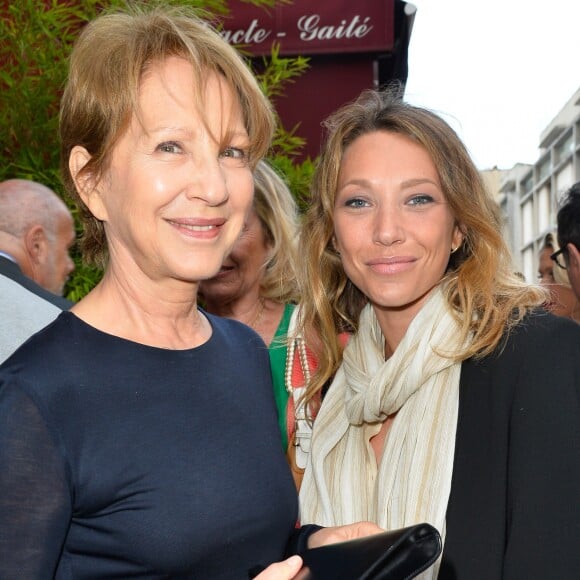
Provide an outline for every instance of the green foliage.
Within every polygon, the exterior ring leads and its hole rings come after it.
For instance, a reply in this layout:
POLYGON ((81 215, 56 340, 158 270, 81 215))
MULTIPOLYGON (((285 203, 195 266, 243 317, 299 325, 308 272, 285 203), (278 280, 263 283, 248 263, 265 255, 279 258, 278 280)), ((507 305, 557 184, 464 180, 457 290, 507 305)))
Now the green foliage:
POLYGON ((48 184, 58 186, 58 177, 52 169, 58 167, 58 150, 57 133, 59 94, 66 72, 65 61, 82 20, 78 8, 31 0, 21 0, 4 7, 0 20, 0 61, 2 65, 0 72, 0 153, 2 160, 0 167, 0 177, 15 176, 30 177, 35 176, 54 177, 48 184))
POLYGON ((268 159, 272 164, 286 180, 291 192, 292 192, 302 213, 305 210, 308 204, 310 185, 314 170, 314 162, 309 157, 300 163, 285 155, 274 155, 268 159))
POLYGON ((272 46, 271 53, 268 58, 263 59, 264 70, 258 77, 262 89, 266 95, 272 99, 283 94, 285 84, 293 81, 307 70, 309 66, 308 62, 308 58, 300 56, 288 58, 279 56, 280 45, 275 42, 272 46))
MULTIPOLYGON (((288 129, 279 121, 277 125, 269 158, 271 162, 286 179, 290 189, 293 193, 301 210, 305 209, 307 202, 310 183, 313 172, 313 163, 309 158, 301 162, 296 160, 304 145, 304 139, 295 134, 298 126, 288 129)), ((274 44, 268 58, 263 58, 261 71, 256 74, 263 92, 275 103, 277 97, 284 96, 284 90, 286 85, 293 82, 309 68, 309 59, 301 56, 289 58, 281 57, 279 53, 280 48, 278 44, 274 44)))
MULTIPOLYGON (((104 8, 115 8, 133 0, 79 0, 75 3, 68 0, 19 0, 0 3, 0 181, 16 177, 34 180, 45 184, 64 197, 59 168, 58 115, 61 92, 65 82, 68 56, 80 29, 104 8)), ((313 168, 310 159, 299 164, 296 160, 304 141, 294 133, 296 128, 288 130, 279 124, 275 137, 271 158, 272 162, 287 177, 290 187, 302 205, 313 168)), ((306 70, 308 62, 304 57, 282 58, 279 54, 279 47, 275 46, 270 57, 263 62, 258 75, 263 90, 272 100, 283 94, 286 83, 291 82, 306 70)), ((76 268, 66 288, 67 297, 75 301, 83 297, 100 279, 102 272, 83 264, 78 250, 73 252, 76 268)), ((189 4, 213 20, 228 13, 228 0, 152 0, 165 4, 189 4)), ((275 5, 277 0, 244 0, 249 3, 266 8, 275 5)), ((77 234, 82 234, 77 218, 77 234)), ((76 219, 76 208, 70 207, 76 219)))

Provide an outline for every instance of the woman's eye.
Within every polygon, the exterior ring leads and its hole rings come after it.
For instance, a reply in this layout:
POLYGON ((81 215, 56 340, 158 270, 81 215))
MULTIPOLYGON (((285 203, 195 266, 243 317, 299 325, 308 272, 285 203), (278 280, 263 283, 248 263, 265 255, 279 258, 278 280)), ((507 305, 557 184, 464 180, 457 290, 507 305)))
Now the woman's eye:
POLYGON ((222 158, 232 159, 241 162, 245 163, 248 159, 248 152, 242 148, 234 147, 228 147, 220 154, 222 158))
POLYGON ((182 150, 180 146, 175 142, 172 141, 168 142, 164 142, 160 144, 157 146, 157 150, 163 153, 180 153, 182 150))
POLYGON ((432 202, 433 202, 433 197, 429 195, 425 194, 421 194, 419 195, 415 195, 408 201, 409 205, 414 206, 420 206, 428 204, 432 202))
POLYGON ((354 209, 360 208, 367 207, 369 203, 365 200, 361 198, 350 198, 345 201, 344 205, 347 207, 356 208, 354 209))

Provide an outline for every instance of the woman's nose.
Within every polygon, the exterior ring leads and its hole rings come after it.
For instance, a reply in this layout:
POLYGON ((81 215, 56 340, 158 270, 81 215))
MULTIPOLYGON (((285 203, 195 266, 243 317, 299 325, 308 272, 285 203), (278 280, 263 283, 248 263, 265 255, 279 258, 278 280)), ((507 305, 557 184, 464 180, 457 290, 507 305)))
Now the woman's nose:
POLYGON ((403 241, 405 237, 402 216, 400 210, 393 205, 387 205, 377 208, 374 225, 373 240, 376 244, 389 245, 403 241))
POLYGON ((554 285, 555 282, 553 274, 548 272, 549 273, 540 273, 539 276, 539 283, 542 285, 547 286, 554 285))
POLYGON ((229 197, 228 186, 225 172, 218 157, 212 152, 208 152, 198 156, 190 169, 191 175, 186 191, 187 197, 191 199, 196 198, 200 199, 213 206, 222 205, 229 197))

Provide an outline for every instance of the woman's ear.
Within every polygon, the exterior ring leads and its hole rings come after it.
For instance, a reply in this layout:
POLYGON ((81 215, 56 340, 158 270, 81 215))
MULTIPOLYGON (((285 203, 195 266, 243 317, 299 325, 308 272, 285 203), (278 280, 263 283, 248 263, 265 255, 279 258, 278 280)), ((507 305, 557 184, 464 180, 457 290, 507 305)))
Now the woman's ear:
POLYGON ((340 253, 340 252, 337 247, 337 242, 336 237, 337 236, 333 235, 330 241, 329 246, 332 251, 338 256, 342 255, 340 253))
POLYGON ((89 172, 83 172, 82 170, 90 160, 91 156, 85 148, 81 146, 75 146, 72 150, 69 157, 69 169, 76 188, 81 198, 94 217, 101 221, 107 221, 108 218, 106 208, 103 202, 102 195, 99 189, 99 184, 95 182, 94 176, 89 172))
POLYGON ((451 248, 452 252, 456 251, 463 243, 465 236, 464 230, 464 226, 460 225, 461 224, 456 224, 453 232, 451 248))

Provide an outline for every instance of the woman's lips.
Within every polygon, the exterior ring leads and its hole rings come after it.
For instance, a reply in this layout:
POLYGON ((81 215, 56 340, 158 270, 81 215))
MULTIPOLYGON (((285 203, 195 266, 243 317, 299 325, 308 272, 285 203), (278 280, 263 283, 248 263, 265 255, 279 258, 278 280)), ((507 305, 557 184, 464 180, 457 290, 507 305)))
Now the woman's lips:
POLYGON ((226 220, 222 218, 207 219, 195 218, 178 218, 176 219, 166 219, 167 223, 184 235, 198 239, 212 239, 217 237, 226 220))
POLYGON ((414 266, 416 259, 410 256, 395 256, 393 257, 382 257, 369 260, 367 264, 374 272, 382 274, 398 274, 409 270, 414 266))

